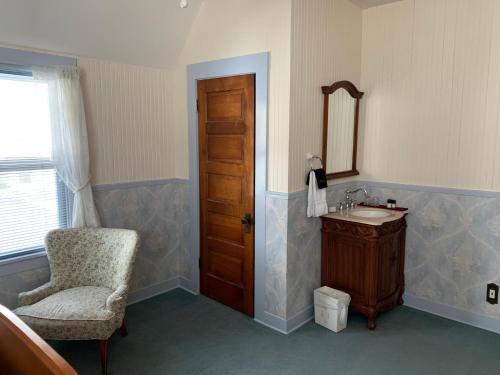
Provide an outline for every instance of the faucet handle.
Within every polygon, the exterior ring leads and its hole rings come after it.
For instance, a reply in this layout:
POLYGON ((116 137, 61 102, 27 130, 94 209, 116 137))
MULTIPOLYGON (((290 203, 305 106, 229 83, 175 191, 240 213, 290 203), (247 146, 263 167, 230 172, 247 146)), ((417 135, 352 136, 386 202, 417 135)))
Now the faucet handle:
POLYGON ((341 214, 347 207, 347 202, 343 201, 342 201, 338 203, 338 210, 341 214))

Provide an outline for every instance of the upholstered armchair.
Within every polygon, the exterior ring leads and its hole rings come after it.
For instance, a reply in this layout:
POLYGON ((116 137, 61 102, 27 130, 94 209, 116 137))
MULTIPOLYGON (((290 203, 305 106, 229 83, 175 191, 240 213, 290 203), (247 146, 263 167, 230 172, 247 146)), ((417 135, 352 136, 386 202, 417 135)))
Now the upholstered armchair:
POLYGON ((108 340, 119 327, 123 337, 127 334, 124 317, 131 273, 138 246, 138 236, 135 231, 122 229, 90 228, 56 230, 49 232, 45 241, 51 274, 50 281, 36 289, 19 295, 19 306, 14 312, 44 339, 65 340, 100 340, 102 372, 107 373, 108 340))

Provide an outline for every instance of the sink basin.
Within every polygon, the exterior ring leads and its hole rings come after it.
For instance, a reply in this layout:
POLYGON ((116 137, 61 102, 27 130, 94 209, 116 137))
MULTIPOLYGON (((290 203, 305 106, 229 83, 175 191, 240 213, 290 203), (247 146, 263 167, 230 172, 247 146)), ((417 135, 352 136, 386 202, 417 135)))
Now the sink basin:
POLYGON ((384 218, 392 215, 389 212, 381 210, 360 210, 358 211, 351 211, 350 214, 352 216, 364 218, 384 218))
POLYGON ((333 212, 323 216, 324 218, 358 223, 375 226, 379 226, 385 223, 399 220, 405 217, 408 211, 391 211, 380 208, 377 208, 365 206, 356 207, 358 208, 337 212, 333 212))

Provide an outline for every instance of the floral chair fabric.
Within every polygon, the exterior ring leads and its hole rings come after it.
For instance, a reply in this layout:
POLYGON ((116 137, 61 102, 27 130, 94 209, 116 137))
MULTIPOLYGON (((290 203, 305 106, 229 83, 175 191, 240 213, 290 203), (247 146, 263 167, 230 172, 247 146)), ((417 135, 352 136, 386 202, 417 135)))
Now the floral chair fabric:
POLYGON ((45 241, 51 273, 50 281, 36 289, 19 295, 20 307, 13 311, 43 338, 61 340, 107 340, 115 330, 121 326, 124 317, 130 279, 138 245, 138 234, 133 230, 100 228, 80 228, 72 229, 54 230, 48 234, 45 241))

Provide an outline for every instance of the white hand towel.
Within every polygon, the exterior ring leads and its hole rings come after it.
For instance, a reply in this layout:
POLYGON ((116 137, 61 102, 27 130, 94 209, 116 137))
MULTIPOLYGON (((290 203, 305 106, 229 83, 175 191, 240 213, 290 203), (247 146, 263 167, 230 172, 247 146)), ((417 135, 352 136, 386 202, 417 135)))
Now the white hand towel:
POLYGON ((313 170, 311 170, 309 177, 308 200, 307 217, 318 217, 328 213, 328 208, 326 200, 326 189, 318 189, 317 181, 315 174, 313 170))

